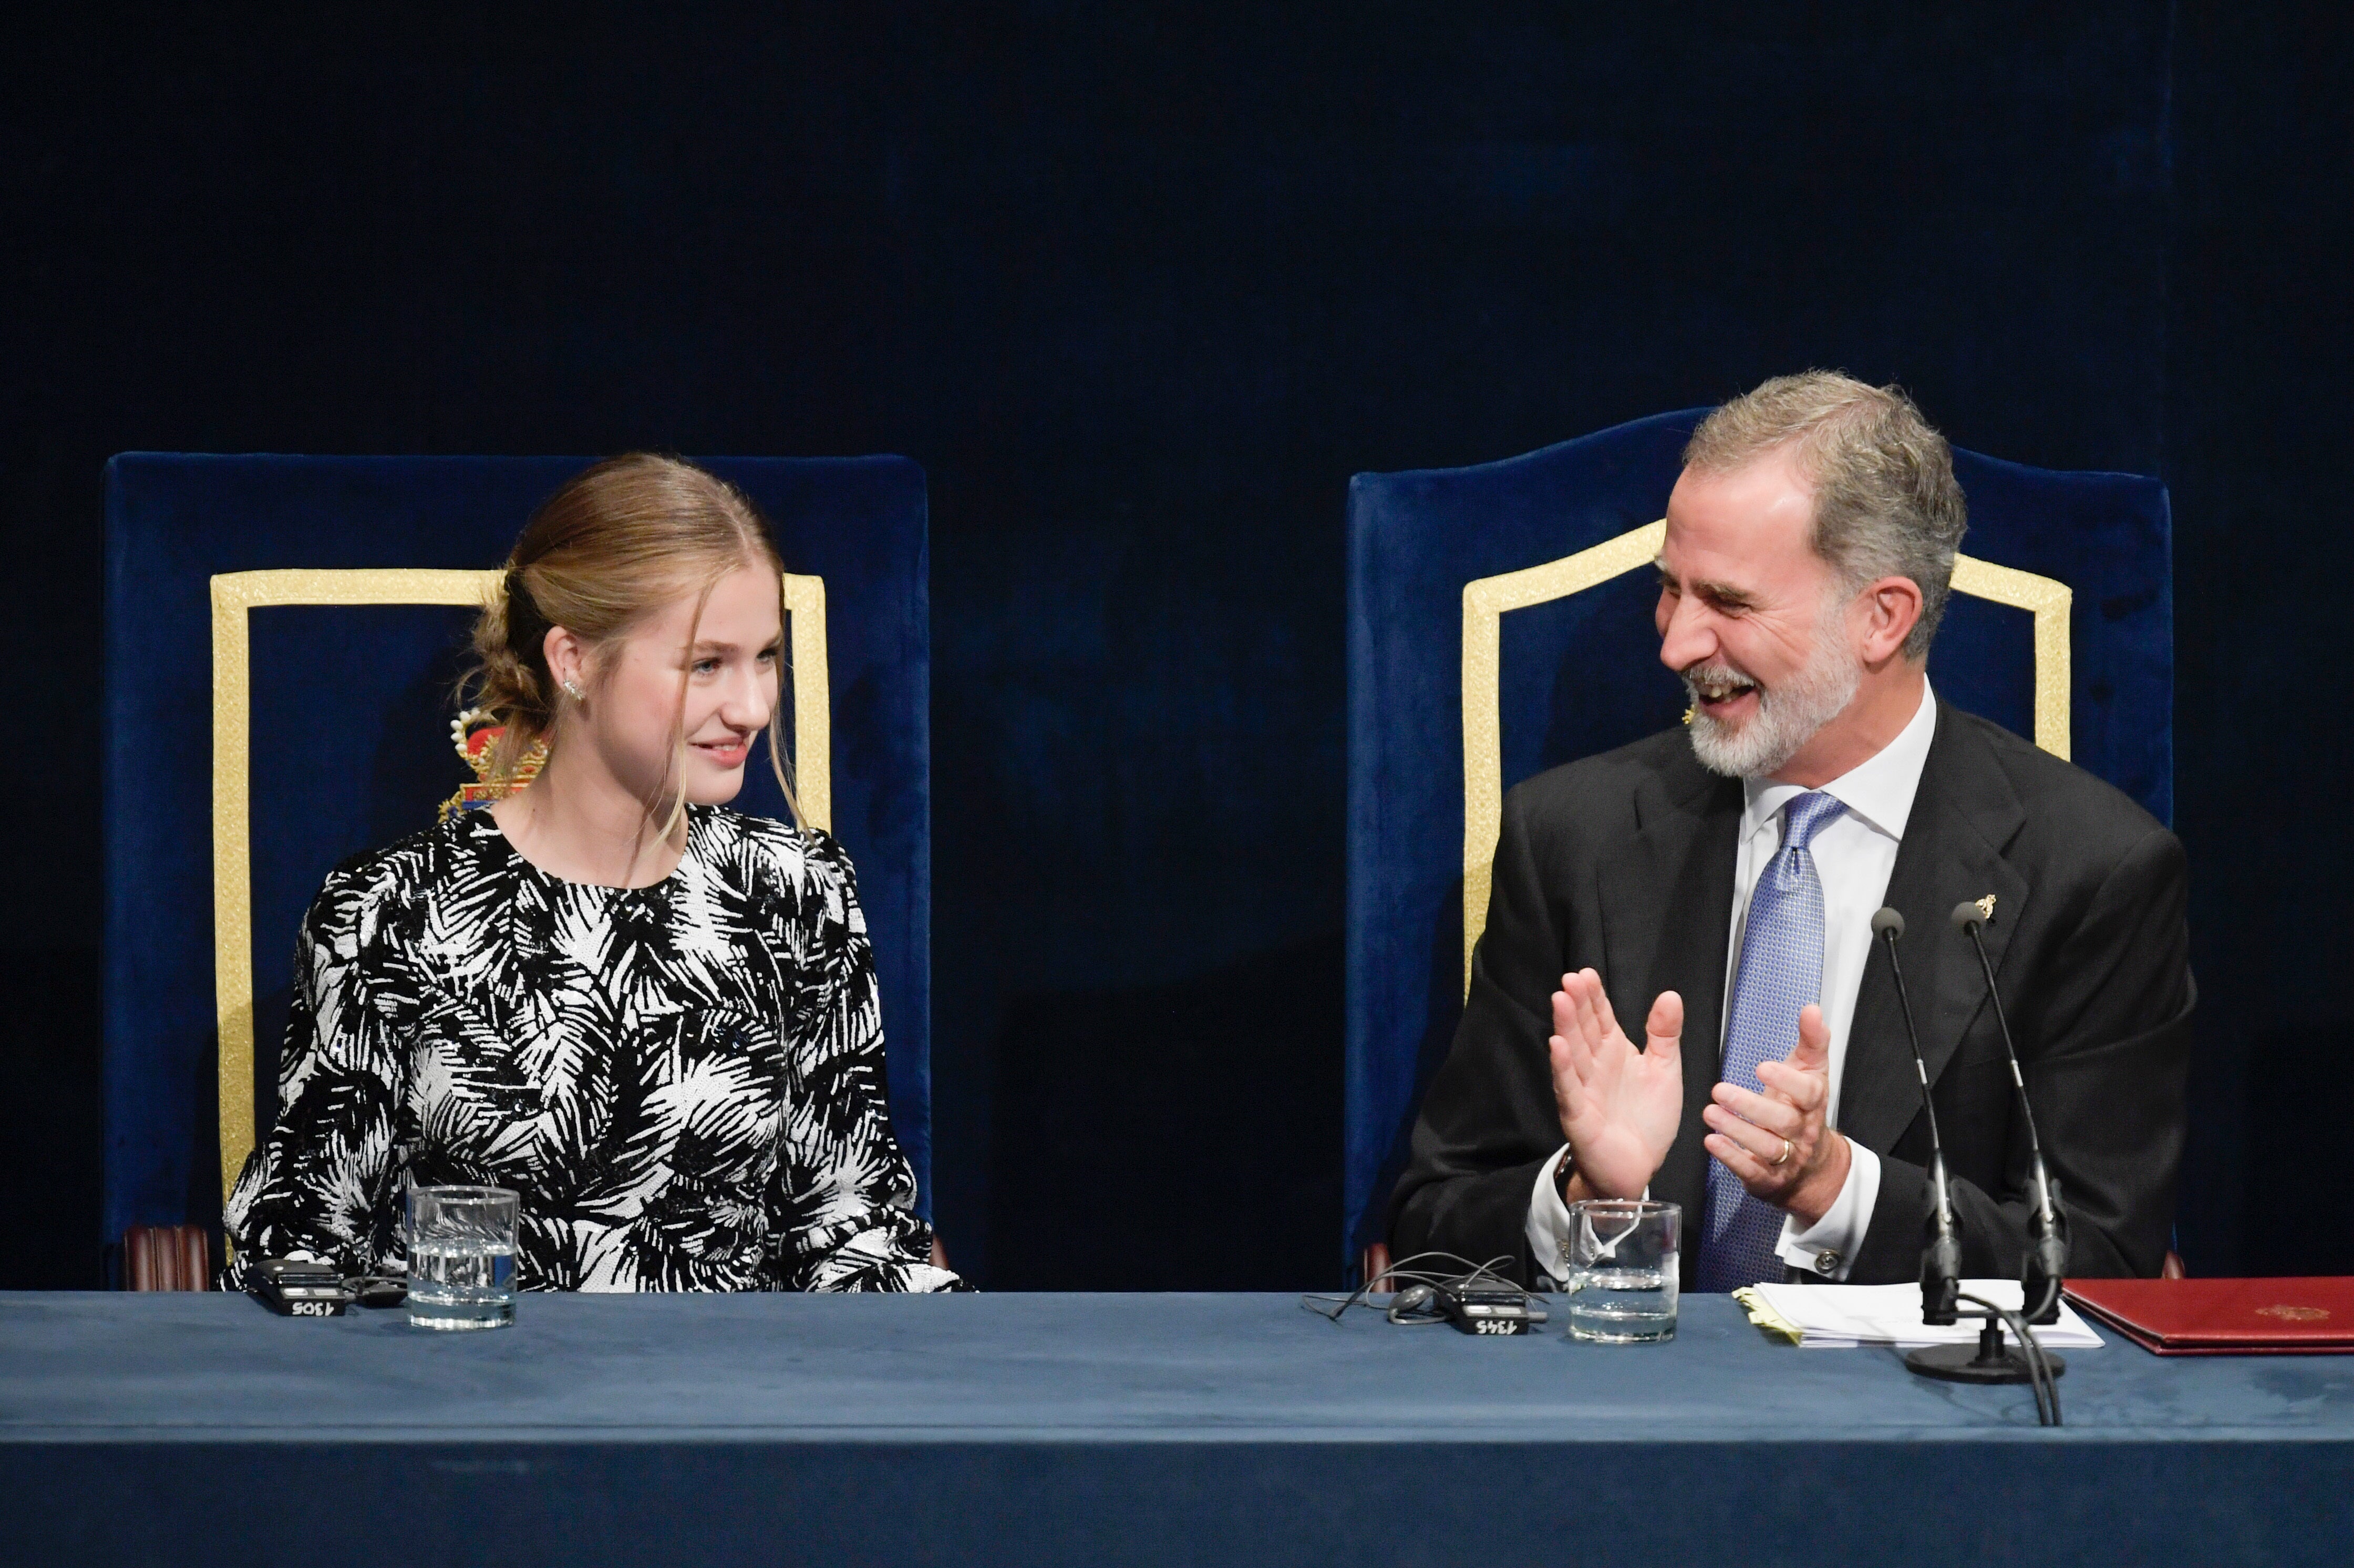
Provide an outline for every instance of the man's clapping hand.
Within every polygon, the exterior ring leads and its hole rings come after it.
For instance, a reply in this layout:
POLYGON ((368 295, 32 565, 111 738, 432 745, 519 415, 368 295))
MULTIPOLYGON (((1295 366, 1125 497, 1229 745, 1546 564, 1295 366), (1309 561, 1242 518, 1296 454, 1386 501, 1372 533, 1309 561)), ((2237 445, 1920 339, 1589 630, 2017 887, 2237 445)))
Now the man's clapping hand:
POLYGON ((1851 1151, 1844 1137, 1828 1127, 1829 1032, 1819 1007, 1809 1003, 1799 1014, 1798 1039, 1786 1060, 1761 1062, 1756 1071, 1766 1092, 1762 1095, 1726 1082, 1718 1083, 1702 1115, 1712 1132, 1703 1140, 1709 1153, 1723 1163, 1754 1196, 1793 1215, 1804 1228, 1819 1222, 1841 1192, 1851 1163, 1851 1151))
POLYGON ((1561 989, 1552 998, 1553 1033, 1548 1044, 1557 1107, 1575 1173, 1569 1197, 1636 1197, 1641 1194, 1671 1146, 1679 1126, 1682 1099, 1680 1046, 1684 1008, 1676 991, 1660 993, 1647 1022, 1647 1047, 1638 1051, 1617 1024, 1597 973, 1589 969, 1563 977, 1561 989))

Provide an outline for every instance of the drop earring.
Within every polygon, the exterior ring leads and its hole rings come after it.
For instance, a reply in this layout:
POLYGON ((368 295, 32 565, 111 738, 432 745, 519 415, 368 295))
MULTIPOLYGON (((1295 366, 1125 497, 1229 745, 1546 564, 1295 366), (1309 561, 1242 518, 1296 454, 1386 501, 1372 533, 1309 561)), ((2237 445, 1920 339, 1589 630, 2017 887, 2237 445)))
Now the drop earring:
POLYGON ((561 688, 566 694, 577 703, 585 700, 583 691, 573 682, 567 679, 561 683, 561 688))

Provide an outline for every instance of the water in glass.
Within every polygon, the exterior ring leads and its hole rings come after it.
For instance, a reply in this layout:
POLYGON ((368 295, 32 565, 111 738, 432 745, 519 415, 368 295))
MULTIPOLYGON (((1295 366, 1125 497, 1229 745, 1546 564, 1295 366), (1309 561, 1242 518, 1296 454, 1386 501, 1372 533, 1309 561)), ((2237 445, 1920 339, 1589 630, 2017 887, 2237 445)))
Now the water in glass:
POLYGON ((1602 1268, 1586 1269, 1567 1301, 1568 1330, 1572 1336, 1583 1340, 1617 1343, 1640 1342, 1672 1338, 1677 1325, 1676 1280, 1658 1268, 1602 1268))
POLYGON ((507 1326, 514 1320, 514 1248, 467 1238, 420 1241, 409 1251, 408 1299, 411 1325, 436 1330, 462 1330, 507 1326))

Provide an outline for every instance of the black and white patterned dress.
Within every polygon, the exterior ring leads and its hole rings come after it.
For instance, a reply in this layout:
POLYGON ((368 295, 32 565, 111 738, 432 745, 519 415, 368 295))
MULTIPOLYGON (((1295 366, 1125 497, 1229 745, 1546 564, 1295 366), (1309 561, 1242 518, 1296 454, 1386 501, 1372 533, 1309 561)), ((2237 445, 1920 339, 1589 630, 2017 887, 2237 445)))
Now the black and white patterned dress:
POLYGON ((957 1276, 929 1266, 930 1231, 912 1211, 915 1181, 888 1127, 879 1009, 871 949, 849 860, 830 838, 719 808, 694 807, 679 866, 659 885, 630 890, 562 882, 517 856, 487 811, 474 811, 337 868, 305 917, 279 1086, 280 1122, 246 1164, 225 1212, 239 1268, 264 1256, 309 1255, 362 1273, 401 1269, 404 1183, 494 1183, 522 1193, 517 1279, 525 1289, 960 1289, 957 1276))

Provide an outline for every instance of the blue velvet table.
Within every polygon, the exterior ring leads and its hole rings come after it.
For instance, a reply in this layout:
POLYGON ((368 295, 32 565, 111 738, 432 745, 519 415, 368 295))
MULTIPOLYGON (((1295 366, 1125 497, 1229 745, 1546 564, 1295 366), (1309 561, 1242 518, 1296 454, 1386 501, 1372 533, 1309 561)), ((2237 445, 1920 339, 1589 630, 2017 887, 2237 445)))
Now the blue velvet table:
POLYGON ((409 1330, 398 1311, 296 1321, 221 1295, 0 1295, 0 1556, 10 1562, 347 1563, 409 1568, 454 1563, 1579 1563, 2039 1561, 2243 1563, 2354 1561, 2354 1358, 2158 1360, 2122 1341, 2069 1355, 2063 1431, 2038 1430, 2029 1393, 1917 1381, 1887 1351, 1803 1351, 1765 1340, 1723 1297, 1689 1298, 1672 1345, 1616 1349, 1391 1327, 1370 1314, 1329 1325, 1286 1296, 527 1297, 513 1330, 448 1337, 409 1330))

